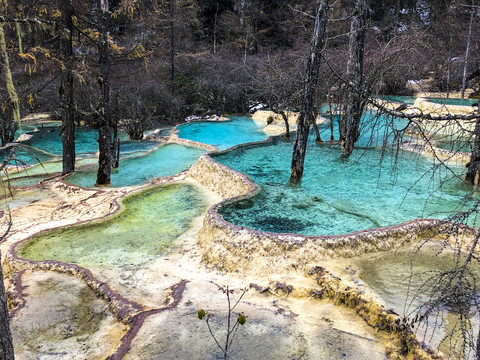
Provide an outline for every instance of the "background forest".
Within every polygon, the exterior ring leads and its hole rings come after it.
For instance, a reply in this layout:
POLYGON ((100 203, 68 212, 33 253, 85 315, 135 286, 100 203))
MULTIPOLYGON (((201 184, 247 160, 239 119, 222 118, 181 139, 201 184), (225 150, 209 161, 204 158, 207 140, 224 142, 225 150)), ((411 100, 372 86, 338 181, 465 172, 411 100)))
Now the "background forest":
MULTIPOLYGON (((277 104, 299 106, 300 93, 314 20, 315 2, 307 1, 203 0, 152 1, 148 0, 115 0, 108 4, 110 15, 104 31, 108 38, 108 55, 110 70, 110 112, 115 120, 129 119, 122 124, 135 137, 142 136, 134 129, 149 127, 152 122, 165 124, 178 122, 190 115, 245 113, 258 102, 273 106, 277 104)), ((67 60, 72 61, 75 122, 94 122, 94 110, 99 110, 101 95, 98 37, 103 30, 96 11, 101 1, 15 1, 3 1, 1 18, 14 86, 20 100, 21 113, 47 111, 60 115, 62 106, 61 74, 67 60), (65 9, 71 7, 73 52, 71 58, 62 46, 66 25, 65 9)), ((470 1, 406 0, 385 0, 371 3, 368 15, 365 58, 365 72, 372 80, 372 91, 387 94, 409 94, 413 91, 407 86, 410 80, 430 79, 437 91, 461 90, 469 28, 471 22, 471 45, 466 77, 473 78, 478 67, 478 35, 477 10, 470 1)), ((345 73, 351 16, 355 2, 337 0, 329 5, 326 46, 323 53, 317 102, 325 102, 327 94, 333 95, 345 73)), ((10 101, 4 80, 0 84, 2 121, 11 119, 10 101)))
MULTIPOLYGON (((199 116, 248 113, 260 105, 278 111, 304 108, 304 93, 315 94, 298 127, 297 139, 301 137, 301 127, 308 129, 312 117, 324 103, 357 103, 358 121, 343 132, 354 129, 356 134, 340 134, 345 157, 349 156, 358 137, 360 117, 368 98, 384 95, 412 95, 419 90, 451 93, 472 87, 474 96, 478 95, 480 68, 479 29, 480 5, 474 0, 387 0, 367 2, 363 0, 310 1, 264 0, 91 0, 0 0, 0 138, 2 147, 13 141, 20 119, 30 113, 48 112, 62 121, 63 175, 75 170, 75 126, 86 125, 97 129, 99 134, 99 166, 96 185, 109 185, 111 167, 119 167, 118 130, 123 130, 134 140, 142 139, 145 130, 181 122, 192 115, 199 116), (365 30, 365 40, 361 45, 362 61, 358 87, 352 79, 352 34, 365 30), (325 33, 321 41, 312 43, 316 11, 325 33), (365 24, 355 28, 352 24, 365 15, 365 24), (317 87, 307 92, 305 84, 317 87), (322 60, 313 61, 317 54, 322 60)), ((470 284, 458 283, 453 296, 429 302, 439 308, 453 298, 465 310, 471 298, 479 310, 476 287, 470 284)), ((477 187, 480 176, 480 122, 475 114, 466 120, 476 119, 475 144, 466 179, 477 187)), ((479 232, 461 271, 453 274, 447 288, 457 277, 465 282, 465 272, 480 238, 479 232)), ((465 348, 476 349, 476 358, 480 358, 478 336, 463 336, 465 348)), ((459 224, 478 211, 478 200, 472 210, 457 216, 459 224)), ((384 109, 386 115, 404 115, 411 123, 414 116, 384 109)), ((297 151, 304 156, 308 133, 307 129, 302 149, 297 151)), ((303 170, 303 157, 298 178, 290 183, 299 183, 303 170)), ((440 120, 459 120, 447 116, 440 120)))

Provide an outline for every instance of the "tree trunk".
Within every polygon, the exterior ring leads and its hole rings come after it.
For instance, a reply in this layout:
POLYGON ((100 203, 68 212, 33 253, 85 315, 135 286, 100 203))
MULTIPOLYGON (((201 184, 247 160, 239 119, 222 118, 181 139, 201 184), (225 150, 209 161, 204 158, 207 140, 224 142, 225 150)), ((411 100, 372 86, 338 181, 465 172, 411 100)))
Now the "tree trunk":
POLYGON ((320 133, 316 122, 318 115, 318 111, 314 111, 316 112, 313 112, 311 122, 312 122, 312 126, 316 135, 315 142, 318 143, 324 142, 321 139, 320 133))
POLYGON ((472 28, 472 26, 474 18, 475 11, 472 10, 470 20, 468 33, 467 38, 467 43, 465 57, 462 82, 462 87, 461 98, 463 99, 465 94, 466 84, 466 78, 468 63, 469 54, 471 42, 472 28))
POLYGON ((117 168, 119 167, 120 153, 120 142, 118 138, 118 125, 116 120, 113 124, 113 132, 112 153, 112 159, 113 157, 112 164, 112 168, 117 168))
POLYGON ((22 54, 23 54, 22 36, 23 36, 22 31, 21 24, 20 22, 16 22, 16 29, 18 41, 18 45, 19 53, 22 54))
POLYGON ((289 126, 288 117, 283 110, 282 112, 281 110, 281 115, 284 121, 285 125, 286 132, 285 133, 285 139, 289 140, 290 138, 290 130, 289 126))
POLYGON ((475 351, 475 358, 476 360, 480 360, 480 328, 479 328, 477 336, 476 346, 475 351))
POLYGON ((276 114, 280 114, 281 115, 283 120, 284 120, 286 130, 285 135, 285 137, 288 141, 290 138, 290 130, 289 126, 288 117, 284 110, 276 105, 269 103, 269 106, 272 111, 276 114))
POLYGON ((174 19, 175 15, 175 0, 170 0, 169 2, 170 32, 170 79, 172 83, 172 85, 175 79, 175 25, 174 19))
POLYGON ((1 263, 0 259, 0 360, 14 360, 14 351, 9 321, 9 317, 4 284, 3 273, 1 263))
POLYGON ((470 161, 467 168, 467 172, 465 180, 468 183, 476 187, 479 183, 480 177, 480 101, 477 108, 478 118, 477 118, 474 130, 474 144, 471 154, 470 161))
POLYGON ((19 123, 21 118, 20 113, 20 106, 18 96, 15 89, 12 76, 10 69, 10 65, 7 47, 5 37, 5 33, 2 25, 0 25, 0 47, 3 59, 3 64, 5 75, 7 93, 8 93, 10 99, 10 103, 12 111, 12 117, 14 122, 19 123))
POLYGON ((296 184, 300 183, 303 176, 304 162, 308 138, 309 128, 309 121, 312 110, 316 84, 318 79, 319 67, 321 58, 321 54, 324 44, 327 16, 328 0, 318 0, 314 32, 312 40, 312 52, 307 65, 302 105, 298 122, 297 133, 294 146, 292 158, 290 184, 296 184))
POLYGON ((62 144, 63 148, 62 167, 62 173, 67 174, 75 171, 75 133, 74 110, 73 72, 73 44, 72 40, 73 34, 73 24, 72 17, 73 13, 71 4, 71 0, 60 0, 59 7, 61 11, 64 28, 61 35, 61 44, 63 55, 63 59, 65 67, 62 71, 61 78, 60 96, 63 107, 62 116, 62 144))
POLYGON ((97 186, 106 186, 111 184, 112 148, 111 150, 112 141, 111 137, 110 104, 110 88, 109 84, 110 78, 110 62, 108 56, 108 42, 107 35, 109 23, 108 0, 98 0, 100 32, 99 39, 99 58, 101 77, 101 94, 99 114, 99 136, 98 140, 99 146, 99 164, 96 183, 97 186))
POLYGON ((345 119, 343 122, 342 137, 343 152, 342 157, 347 158, 351 155, 355 143, 359 137, 359 126, 365 103, 365 95, 362 90, 363 86, 363 67, 365 40, 365 32, 367 8, 367 0, 356 0, 356 5, 354 15, 352 20, 349 47, 350 56, 347 65, 347 78, 350 83, 346 90, 348 90, 346 111, 344 115, 345 119))

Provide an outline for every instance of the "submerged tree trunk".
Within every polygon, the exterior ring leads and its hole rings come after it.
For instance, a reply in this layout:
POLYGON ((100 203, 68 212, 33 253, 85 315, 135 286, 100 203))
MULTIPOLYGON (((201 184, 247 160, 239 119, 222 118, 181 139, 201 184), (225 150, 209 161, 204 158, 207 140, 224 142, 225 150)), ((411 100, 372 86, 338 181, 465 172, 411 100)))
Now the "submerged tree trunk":
POLYGON ((303 175, 305 156, 309 130, 309 122, 312 110, 316 84, 318 79, 319 67, 321 58, 321 54, 324 44, 325 33, 327 17, 328 0, 318 0, 314 32, 312 40, 312 51, 307 65, 304 88, 302 105, 298 122, 297 133, 294 146, 292 158, 290 184, 299 184, 303 175))
POLYGON ((462 87, 461 98, 463 99, 465 94, 466 86, 467 71, 469 54, 471 42, 472 28, 472 26, 474 18, 475 11, 472 10, 470 20, 468 33, 467 38, 467 43, 465 57, 463 73, 462 82, 462 87))
POLYGON ((111 137, 110 90, 110 64, 108 56, 108 42, 107 35, 109 23, 108 0, 98 0, 100 31, 98 48, 99 50, 99 58, 101 77, 101 92, 100 107, 98 116, 99 122, 99 136, 98 140, 99 146, 99 165, 97 175, 96 185, 104 186, 111 184, 112 148, 111 150, 112 141, 111 137))
POLYGON ((467 172, 465 180, 468 183, 476 187, 479 183, 480 179, 480 101, 477 107, 478 116, 476 122, 474 130, 474 135, 473 133, 474 139, 473 148, 471 154, 470 161, 467 168, 467 172))
POLYGON ((6 299, 6 293, 5 291, 3 273, 1 263, 0 264, 0 360, 14 360, 14 351, 11 333, 10 329, 8 309, 6 299))
POLYGON ((120 142, 118 138, 118 125, 116 120, 113 124, 113 132, 112 153, 112 168, 117 168, 119 167, 120 153, 120 142))
POLYGON ((315 140, 316 143, 319 143, 324 142, 321 139, 319 130, 316 122, 318 115, 318 111, 316 111, 312 114, 312 118, 311 120, 313 129, 314 129, 316 137, 315 140))
POLYGON ((290 138, 290 129, 288 120, 288 116, 286 115, 284 111, 283 112, 282 110, 281 115, 284 121, 285 125, 285 130, 286 128, 285 135, 285 139, 289 140, 290 138))
POLYGON ((72 173, 75 169, 75 133, 74 110, 73 72, 73 24, 72 17, 73 13, 71 4, 71 0, 60 0, 60 6, 64 28, 61 35, 61 45, 63 54, 64 68, 61 75, 61 79, 60 96, 63 107, 62 116, 62 144, 63 148, 62 167, 62 174, 72 173))
POLYGON ((361 118, 365 104, 365 94, 363 94, 363 67, 365 40, 365 32, 367 8, 367 0, 356 0, 356 5, 354 15, 352 20, 349 47, 350 56, 347 65, 347 79, 349 83, 345 90, 348 91, 346 108, 340 131, 341 135, 343 150, 342 157, 347 158, 351 155, 355 143, 359 137, 359 127, 361 118))

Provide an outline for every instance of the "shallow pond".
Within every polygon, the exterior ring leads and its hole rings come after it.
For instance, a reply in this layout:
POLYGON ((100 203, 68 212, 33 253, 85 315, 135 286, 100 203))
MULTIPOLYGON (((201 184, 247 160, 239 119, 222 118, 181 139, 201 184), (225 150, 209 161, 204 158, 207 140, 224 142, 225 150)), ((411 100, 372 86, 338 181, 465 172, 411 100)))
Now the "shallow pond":
POLYGON ((210 121, 193 122, 178 126, 178 137, 204 143, 215 146, 220 149, 225 149, 239 144, 265 140, 266 134, 262 131, 263 127, 259 127, 250 117, 244 116, 232 116, 229 121, 218 121, 214 122, 210 121))
POLYGON ((382 95, 377 97, 379 98, 379 99, 392 102, 396 102, 403 103, 407 104, 412 105, 415 103, 416 99, 416 97, 412 96, 391 95, 382 95))
MULTIPOLYGON (((145 183, 159 177, 163 177, 173 175, 189 168, 206 150, 177 144, 166 144, 147 155, 143 156, 133 157, 120 161, 119 169, 112 169, 111 176, 111 182, 114 187, 130 186, 145 183)), ((64 181, 83 187, 93 187, 96 181, 97 169, 89 171, 78 171, 67 177, 64 181)))
POLYGON ((471 106, 476 103, 478 103, 478 99, 471 99, 451 98, 428 98, 427 100, 430 102, 437 103, 435 104, 450 105, 471 106))
POLYGON ((19 256, 32 260, 55 260, 79 265, 84 267, 99 266, 110 268, 123 268, 136 267, 162 255, 167 252, 174 240, 189 228, 192 219, 200 215, 205 209, 206 205, 203 198, 193 186, 184 184, 174 184, 169 186, 151 188, 126 198, 123 202, 125 209, 118 214, 100 222, 54 230, 41 234, 23 243, 18 250, 19 256))
POLYGON ((473 146, 473 140, 466 138, 456 138, 451 136, 443 135, 438 134, 438 135, 434 137, 435 142, 435 146, 442 149, 453 151, 458 151, 466 153, 471 153, 473 146))
POLYGON ((446 179, 438 174, 432 178, 428 172, 432 165, 431 161, 410 152, 400 151, 398 158, 390 152, 384 153, 379 149, 374 148, 366 150, 357 149, 348 160, 340 159, 341 151, 339 146, 325 144, 320 146, 310 144, 306 154, 304 177, 301 186, 295 187, 287 185, 289 178, 291 161, 292 143, 278 141, 277 144, 247 148, 240 148, 221 154, 212 156, 215 160, 250 176, 254 182, 262 186, 262 191, 254 198, 240 201, 221 207, 220 212, 227 221, 258 230, 283 233, 298 233, 306 235, 328 235, 350 233, 355 231, 392 225, 423 217, 442 218, 459 209, 465 197, 470 196, 470 189, 457 179, 443 182, 442 191, 436 191, 440 181, 446 179))
MULTIPOLYGON (((347 259, 334 260, 328 268, 335 269, 334 273, 338 276, 351 279, 359 286, 365 286, 374 292, 388 308, 393 308, 399 315, 412 317, 412 313, 419 305, 427 303, 430 299, 431 292, 430 288, 432 280, 442 272, 452 270, 456 262, 456 256, 453 249, 449 246, 444 246, 441 242, 432 240, 419 246, 415 245, 387 251, 381 251, 347 259)), ((444 311, 444 322, 432 318, 428 328, 421 326, 416 330, 419 338, 436 347, 440 347, 446 353, 450 352, 449 345, 450 338, 443 341, 447 329, 453 329, 458 320, 456 313, 444 311)), ((479 262, 475 261, 469 269, 478 277, 480 270, 479 262)))
POLYGON ((26 304, 12 320, 11 325, 16 359, 42 359, 46 360, 67 359, 100 359, 113 353, 120 344, 121 337, 125 334, 127 327, 117 321, 106 305, 105 301, 101 299, 85 284, 81 280, 53 272, 34 271, 25 273, 22 277, 22 282, 26 304))

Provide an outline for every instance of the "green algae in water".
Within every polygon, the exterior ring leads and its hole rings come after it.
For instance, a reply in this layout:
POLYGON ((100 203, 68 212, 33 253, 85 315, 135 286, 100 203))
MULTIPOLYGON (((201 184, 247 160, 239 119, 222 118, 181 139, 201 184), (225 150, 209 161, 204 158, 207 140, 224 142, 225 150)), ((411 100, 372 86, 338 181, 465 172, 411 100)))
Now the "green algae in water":
POLYGON ((75 264, 86 267, 92 266, 115 267, 136 267, 164 254, 170 247, 173 241, 188 229, 192 219, 200 215, 206 209, 206 204, 201 196, 193 186, 184 184, 174 184, 163 187, 152 188, 126 198, 123 202, 125 209, 115 216, 104 221, 88 225, 76 226, 47 232, 33 238, 20 246, 18 253, 21 257, 32 260, 55 260, 75 264))
MULTIPOLYGON (((471 197, 471 189, 462 183, 460 177, 443 183, 441 192, 437 190, 440 180, 445 180, 444 176, 438 176, 433 179, 429 176, 423 176, 432 168, 432 163, 427 159, 406 151, 400 151, 396 171, 394 171, 395 155, 391 153, 382 155, 381 149, 357 149, 348 161, 340 159, 341 150, 339 146, 326 145, 318 146, 310 145, 306 155, 304 176, 301 186, 296 187, 288 186, 290 171, 292 148, 292 143, 278 142, 278 144, 236 149, 220 155, 211 155, 219 162, 250 176, 254 182, 262 186, 262 191, 255 198, 229 204, 221 207, 219 211, 226 220, 235 224, 269 232, 296 233, 307 235, 334 235, 398 224, 421 217, 445 218, 461 208, 465 198, 471 197), (383 155, 383 163, 379 165, 383 155)), ((458 168, 459 175, 463 169, 458 168)))

